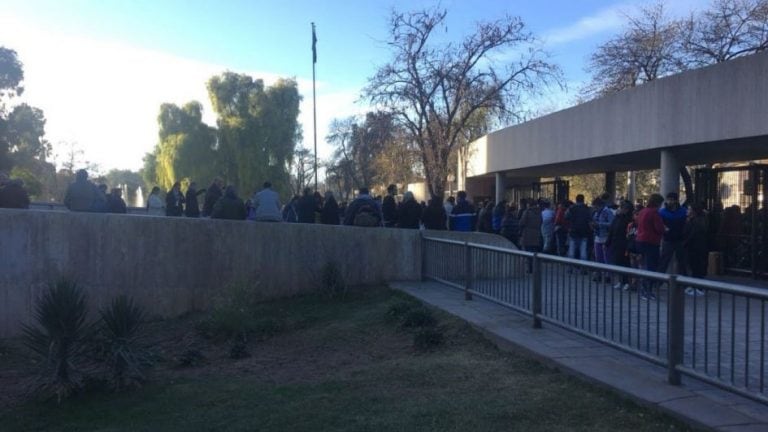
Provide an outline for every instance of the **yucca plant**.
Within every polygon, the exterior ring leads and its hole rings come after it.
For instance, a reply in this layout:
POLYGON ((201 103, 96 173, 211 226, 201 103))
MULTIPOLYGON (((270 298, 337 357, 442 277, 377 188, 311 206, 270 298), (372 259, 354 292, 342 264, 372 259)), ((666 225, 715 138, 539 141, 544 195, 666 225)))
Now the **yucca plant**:
POLYGON ((324 295, 330 298, 345 298, 347 291, 347 286, 343 271, 338 263, 334 261, 324 263, 320 270, 320 288, 324 295))
POLYGON ((108 370, 108 381, 116 391, 131 387, 139 386, 145 379, 145 370, 153 364, 152 354, 143 343, 144 331, 143 323, 145 318, 145 311, 131 299, 125 296, 119 296, 113 300, 109 307, 100 311, 101 322, 100 335, 100 345, 102 358, 108 370))
POLYGON ((36 303, 34 315, 36 325, 23 327, 24 343, 33 353, 39 366, 39 372, 32 390, 55 397, 60 401, 82 387, 89 364, 86 353, 89 341, 93 334, 93 326, 87 322, 87 302, 85 293, 74 281, 62 280, 46 289, 36 303))

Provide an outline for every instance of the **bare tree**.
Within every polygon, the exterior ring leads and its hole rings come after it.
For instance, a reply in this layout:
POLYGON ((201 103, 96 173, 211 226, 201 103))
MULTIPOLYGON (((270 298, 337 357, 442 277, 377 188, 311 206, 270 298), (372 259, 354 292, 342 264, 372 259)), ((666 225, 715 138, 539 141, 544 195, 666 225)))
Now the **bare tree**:
POLYGON ((294 151, 294 155, 291 162, 291 186, 292 192, 296 195, 301 195, 302 191, 313 183, 315 169, 314 168, 314 160, 313 155, 310 150, 302 146, 299 146, 294 151))
POLYGON ((683 50, 692 66, 702 66, 715 63, 721 63, 740 56, 756 53, 768 49, 768 0, 715 0, 709 8, 701 13, 693 14, 684 23, 684 29, 683 50))
POLYGON ((390 34, 387 43, 393 52, 392 60, 379 68, 371 78, 363 93, 370 102, 392 113, 418 147, 430 195, 443 198, 450 160, 470 119, 479 110, 486 110, 494 116, 518 117, 523 110, 521 100, 526 95, 553 81, 559 82, 559 69, 545 60, 545 55, 533 45, 535 39, 519 17, 506 17, 494 22, 479 23, 475 31, 458 43, 437 43, 435 33, 444 28, 447 11, 438 9, 405 13, 393 11, 390 20, 390 34))
POLYGON ((669 18, 662 2, 640 9, 637 15, 626 15, 627 23, 626 28, 623 32, 599 46, 591 56, 586 70, 592 75, 591 81, 582 91, 582 97, 589 100, 639 85, 684 70, 685 66, 680 50, 683 25, 680 21, 669 18))

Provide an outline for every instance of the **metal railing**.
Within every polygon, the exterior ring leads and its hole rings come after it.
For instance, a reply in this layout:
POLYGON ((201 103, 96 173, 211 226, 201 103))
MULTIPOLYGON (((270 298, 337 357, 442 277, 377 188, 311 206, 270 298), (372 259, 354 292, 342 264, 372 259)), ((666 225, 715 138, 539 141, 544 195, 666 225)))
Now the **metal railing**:
POLYGON ((467 301, 478 296, 531 316, 533 326, 537 328, 546 322, 606 344, 667 368, 669 383, 679 385, 683 374, 761 402, 768 403, 766 388, 766 309, 768 290, 578 260, 556 256, 423 236, 422 276, 463 291, 467 301))

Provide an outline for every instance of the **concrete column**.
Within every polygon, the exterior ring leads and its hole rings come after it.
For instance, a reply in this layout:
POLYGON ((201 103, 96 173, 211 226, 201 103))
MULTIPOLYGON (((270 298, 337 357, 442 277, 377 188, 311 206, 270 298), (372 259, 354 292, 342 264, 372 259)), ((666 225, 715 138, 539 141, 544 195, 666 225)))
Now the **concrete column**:
POLYGON ((667 193, 672 192, 679 193, 680 185, 680 164, 675 154, 669 150, 662 150, 660 157, 660 192, 662 196, 666 196, 667 193))
POLYGON ((501 202, 504 198, 506 189, 506 178, 503 173, 495 173, 495 202, 497 203, 501 202))
POLYGON ((609 197, 609 202, 611 203, 615 202, 616 196, 616 172, 605 172, 605 184, 604 188, 606 193, 608 193, 609 197))
POLYGON ((627 174, 627 195, 626 199, 632 203, 635 204, 636 188, 636 171, 629 171, 627 174))

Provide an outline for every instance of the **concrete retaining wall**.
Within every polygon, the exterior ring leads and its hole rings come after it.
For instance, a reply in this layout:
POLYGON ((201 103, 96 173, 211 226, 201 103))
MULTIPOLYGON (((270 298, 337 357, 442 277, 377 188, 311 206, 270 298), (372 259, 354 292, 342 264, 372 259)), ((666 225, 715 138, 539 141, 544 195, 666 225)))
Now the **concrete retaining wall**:
POLYGON ((167 317, 208 307, 217 292, 234 283, 257 283, 263 298, 284 296, 312 290, 320 267, 327 261, 338 261, 351 285, 368 285, 397 280, 416 280, 420 278, 421 257, 419 232, 414 230, 378 229, 293 224, 203 220, 141 216, 16 210, 0 210, 0 337, 18 335, 21 323, 30 323, 35 300, 46 285, 64 276, 74 278, 87 290, 90 305, 95 308, 106 304, 115 296, 122 293, 131 295, 153 315, 167 317))

